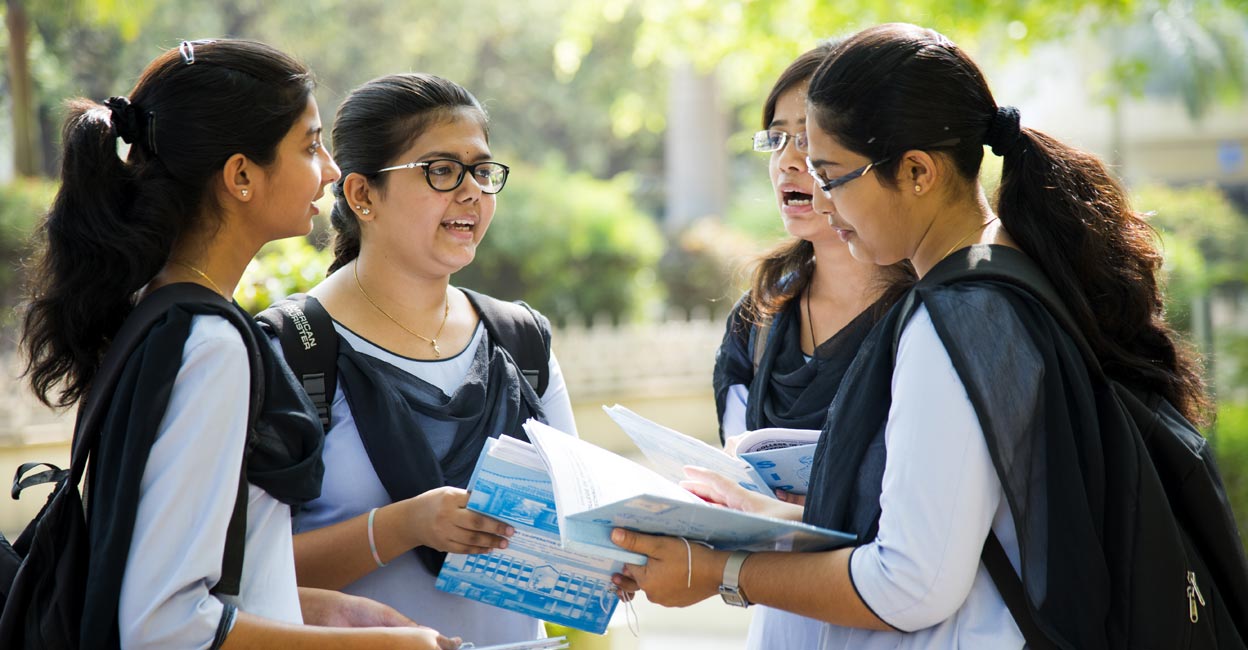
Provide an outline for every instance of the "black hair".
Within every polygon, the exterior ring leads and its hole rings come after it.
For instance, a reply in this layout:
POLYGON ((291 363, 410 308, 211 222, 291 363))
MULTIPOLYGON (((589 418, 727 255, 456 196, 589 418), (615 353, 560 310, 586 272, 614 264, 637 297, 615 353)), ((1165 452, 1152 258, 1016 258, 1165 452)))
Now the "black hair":
POLYGON ((1005 160, 996 202, 999 219, 1019 247, 1044 270, 1065 301, 1106 371, 1121 380, 1161 394, 1194 422, 1204 422, 1209 405, 1197 359, 1180 341, 1164 319, 1162 295, 1156 277, 1162 261, 1152 229, 1130 206, 1125 192, 1099 159, 1033 129, 1019 127, 1017 110, 998 107, 979 67, 959 48, 936 31, 905 24, 886 24, 860 31, 837 48, 814 73, 808 92, 808 118, 848 149, 871 160, 890 159, 877 166, 877 181, 894 189, 902 151, 927 148, 950 161, 960 178, 974 191, 986 143, 1005 160))
POLYGON ((419 73, 408 73, 384 76, 370 81, 352 91, 339 107, 332 131, 332 145, 341 176, 334 189, 336 199, 331 214, 331 224, 334 229, 333 247, 334 259, 328 271, 332 273, 358 257, 360 249, 360 225, 343 189, 347 176, 353 173, 364 175, 381 192, 385 191, 386 176, 375 172, 389 165, 428 128, 439 121, 451 118, 456 109, 468 109, 477 112, 488 142, 488 128, 485 110, 472 94, 456 83, 434 75, 419 73))
POLYGON ((196 41, 165 52, 149 64, 128 96, 111 98, 102 104, 82 98, 70 101, 63 131, 59 192, 34 234, 40 248, 29 270, 29 304, 24 317, 22 345, 28 357, 26 372, 36 395, 48 405, 71 406, 84 396, 108 345, 133 307, 134 296, 162 269, 180 235, 212 226, 215 204, 214 183, 227 159, 238 153, 263 166, 275 162, 278 145, 307 107, 315 83, 308 69, 293 58, 263 43, 239 40, 196 41), (131 144, 124 161, 118 154, 118 137, 131 144))

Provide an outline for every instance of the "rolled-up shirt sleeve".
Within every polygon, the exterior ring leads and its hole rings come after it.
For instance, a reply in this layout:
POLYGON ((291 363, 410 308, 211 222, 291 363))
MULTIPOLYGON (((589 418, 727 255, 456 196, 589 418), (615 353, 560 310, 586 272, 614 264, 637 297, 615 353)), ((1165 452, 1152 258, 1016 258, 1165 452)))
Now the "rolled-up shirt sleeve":
POLYGON ((220 578, 225 538, 237 494, 246 430, 251 378, 246 349, 236 328, 218 316, 198 316, 194 319, 166 411, 144 470, 134 532, 121 587, 118 615, 122 648, 209 648, 219 644, 233 622, 233 610, 209 592, 220 578))
POLYGON ((952 616, 967 599, 978 571, 983 545, 1002 499, 1002 492, 977 415, 925 308, 918 309, 901 337, 892 383, 893 397, 885 432, 887 461, 883 477, 879 531, 876 540, 855 550, 850 561, 851 579, 861 599, 878 617, 899 630, 910 632, 930 627, 952 616))

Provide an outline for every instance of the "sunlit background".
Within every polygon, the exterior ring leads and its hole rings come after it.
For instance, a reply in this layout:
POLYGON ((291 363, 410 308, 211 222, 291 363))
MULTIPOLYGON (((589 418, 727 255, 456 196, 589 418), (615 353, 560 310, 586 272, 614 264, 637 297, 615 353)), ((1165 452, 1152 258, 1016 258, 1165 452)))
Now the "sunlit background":
MULTIPOLYGON (((554 346, 568 380, 582 437, 625 454, 632 444, 599 410, 616 402, 707 441, 717 440, 710 374, 726 312, 742 291, 747 262, 783 238, 762 155, 750 152, 748 134, 758 128, 762 102, 779 70, 819 40, 885 21, 903 20, 937 28, 968 50, 986 70, 999 103, 1020 106, 1023 123, 1095 152, 1112 164, 1142 210, 1151 212, 1165 250, 1169 317, 1205 355, 1207 378, 1217 398, 1218 418, 1210 434, 1241 522, 1248 522, 1248 113, 1248 23, 1244 0, 1047 2, 807 0, 423 0, 415 2, 376 0, 219 0, 209 3, 161 0, 6 0, 0 116, 0 299, 4 307, 0 405, 0 480, 26 460, 66 461, 72 416, 39 408, 21 381, 14 337, 29 233, 55 191, 59 132, 65 99, 126 94, 147 61, 183 39, 231 36, 264 40, 305 60, 321 81, 316 95, 327 125, 348 90, 381 74, 406 71, 432 72, 463 84, 488 107, 494 158, 512 165, 512 175, 478 259, 452 281, 499 297, 526 300, 556 323, 554 346)), ((641 604, 638 608, 640 637, 631 635, 621 613, 604 638, 577 637, 575 648, 741 648, 749 615, 712 601, 682 612, 641 604)), ((325 222, 310 237, 273 243, 252 265, 236 297, 251 310, 319 281, 328 262, 325 222)), ((31 490, 20 502, 0 501, 0 532, 16 534, 47 494, 31 490)), ((991 187, 1000 173, 999 160, 989 156, 984 181, 991 187)))

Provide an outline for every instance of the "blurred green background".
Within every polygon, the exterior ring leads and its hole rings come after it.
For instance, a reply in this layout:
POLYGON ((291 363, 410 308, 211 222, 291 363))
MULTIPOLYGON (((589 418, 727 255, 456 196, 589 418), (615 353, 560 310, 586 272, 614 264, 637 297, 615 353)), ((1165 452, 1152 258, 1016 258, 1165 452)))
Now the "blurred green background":
MULTIPOLYGON (((1170 318, 1203 354, 1219 414, 1210 431, 1241 524, 1248 521, 1248 109, 1248 23, 1244 0, 871 1, 867 0, 530 0, 525 2, 345 0, 175 2, 168 0, 5 0, 0 116, 0 297, 6 358, 11 358, 27 237, 55 190, 59 129, 65 99, 126 94, 147 60, 183 39, 234 36, 267 41, 305 60, 319 77, 318 102, 327 125, 349 89, 379 74, 425 70, 455 80, 477 95, 491 113, 491 149, 514 170, 478 259, 452 281, 504 298, 525 298, 560 327, 555 346, 572 379, 578 362, 558 343, 600 328, 643 328, 655 338, 700 318, 710 323, 695 346, 699 360, 685 381, 697 401, 697 436, 714 436, 709 368, 722 316, 743 288, 744 263, 783 238, 762 157, 748 150, 748 134, 758 128, 762 101, 778 71, 819 40, 884 21, 903 20, 938 28, 983 64, 1000 103, 1021 106, 1023 122, 1097 153, 1113 164, 1141 211, 1149 212, 1166 252, 1166 298, 1170 318)), ((326 224, 320 222, 311 236, 273 243, 252 264, 236 296, 252 310, 317 282, 328 263, 326 224)), ((587 377, 577 384, 600 386, 585 397, 596 403, 641 399, 637 382, 587 377)), ((0 404, 0 413, 18 413, 0 447, 43 444, 33 428, 43 417, 0 404)), ((983 178, 990 188, 1000 174, 999 159, 988 157, 983 178)), ((24 390, 11 371, 5 391, 24 390)))

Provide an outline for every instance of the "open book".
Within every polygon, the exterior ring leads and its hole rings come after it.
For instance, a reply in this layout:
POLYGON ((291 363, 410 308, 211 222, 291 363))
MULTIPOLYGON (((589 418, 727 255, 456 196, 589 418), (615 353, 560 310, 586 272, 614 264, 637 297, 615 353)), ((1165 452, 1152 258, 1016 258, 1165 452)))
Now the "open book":
MULTIPOLYGON (((804 524, 736 511, 709 504, 653 470, 531 419, 523 426, 532 444, 508 437, 488 440, 469 484, 469 508, 513 525, 517 529, 507 548, 476 555, 449 554, 437 579, 437 589, 581 630, 603 633, 617 602, 610 576, 621 571, 623 563, 646 564, 647 557, 621 549, 609 540, 612 528, 621 527, 647 533, 683 537, 722 550, 826 550, 851 544, 853 536, 804 524)), ((766 489, 760 477, 754 477, 760 491, 766 489)))
POLYGON ((808 488, 814 448, 820 434, 818 430, 770 428, 751 431, 736 437, 735 456, 682 433, 656 423, 618 404, 603 409, 634 442, 660 474, 673 481, 684 479, 683 467, 687 465, 701 466, 733 479, 747 489, 774 497, 773 489, 782 489, 795 494, 805 494, 808 488))
POLYGON ((614 527, 626 528, 645 533, 684 537, 690 541, 702 542, 718 550, 747 550, 816 551, 841 547, 854 542, 854 536, 801 523, 732 510, 707 503, 657 472, 582 440, 569 436, 531 419, 524 428, 550 471, 561 539, 564 548, 635 564, 645 564, 646 557, 626 551, 611 543, 609 536, 614 527))

